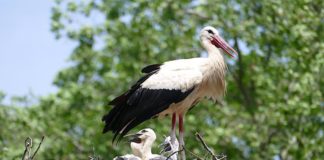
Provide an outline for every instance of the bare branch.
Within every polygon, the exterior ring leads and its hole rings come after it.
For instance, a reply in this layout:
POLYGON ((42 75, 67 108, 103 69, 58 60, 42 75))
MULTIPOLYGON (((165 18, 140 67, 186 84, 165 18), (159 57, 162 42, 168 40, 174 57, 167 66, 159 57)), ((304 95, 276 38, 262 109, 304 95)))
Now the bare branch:
POLYGON ((200 141, 203 145, 206 150, 211 154, 213 158, 211 159, 216 160, 221 160, 226 158, 227 156, 222 154, 220 158, 217 157, 207 145, 201 136, 197 131, 195 135, 196 135, 196 136, 200 141))
POLYGON ((196 136, 200 141, 203 145, 206 150, 213 156, 213 160, 217 160, 217 157, 215 155, 207 145, 204 141, 199 133, 198 132, 195 134, 196 136))
POLYGON ((174 152, 167 157, 166 160, 170 160, 171 156, 173 156, 175 154, 180 152, 184 150, 184 146, 182 149, 174 152))
POLYGON ((89 160, 100 160, 100 156, 96 156, 95 151, 95 147, 93 146, 92 150, 93 148, 93 156, 88 156, 89 160))
MULTIPOLYGON (((239 46, 238 38, 235 37, 234 40, 234 47, 236 48, 238 55, 238 67, 237 76, 233 73, 234 80, 235 80, 241 93, 242 93, 244 105, 243 105, 252 116, 254 116, 252 110, 251 110, 252 108, 251 107, 255 105, 254 100, 251 96, 251 92, 253 92, 254 91, 250 91, 244 83, 245 73, 244 68, 245 70, 245 65, 243 61, 243 56, 241 50, 239 46)), ((255 88, 253 86, 249 88, 251 89, 255 88)), ((252 82, 251 85, 254 85, 252 82)))
POLYGON ((22 158, 22 160, 29 160, 30 158, 30 153, 32 146, 32 139, 29 137, 27 137, 25 141, 25 148, 22 158))
POLYGON ((189 150, 187 150, 183 145, 184 150, 188 152, 199 160, 204 160, 201 158, 197 155, 189 150))
POLYGON ((34 158, 38 151, 45 137, 46 136, 42 136, 42 138, 36 150, 31 158, 31 159, 35 159, 34 158))
POLYGON ((45 137, 46 136, 42 136, 42 138, 36 150, 33 154, 31 152, 31 151, 33 144, 32 142, 32 138, 28 137, 26 138, 25 143, 25 148, 22 158, 22 160, 33 160, 41 146, 42 143, 45 137), (31 157, 31 153, 33 155, 31 157))
POLYGON ((184 13, 189 14, 195 16, 196 16, 201 19, 208 20, 209 18, 209 17, 198 12, 194 12, 196 11, 189 9, 184 11, 186 12, 184 13))

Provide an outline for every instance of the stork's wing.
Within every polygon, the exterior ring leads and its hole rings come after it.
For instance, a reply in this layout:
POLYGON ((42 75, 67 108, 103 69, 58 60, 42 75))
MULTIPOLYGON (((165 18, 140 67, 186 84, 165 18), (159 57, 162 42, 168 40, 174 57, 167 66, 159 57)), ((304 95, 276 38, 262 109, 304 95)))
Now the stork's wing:
POLYGON ((163 68, 163 65, 158 73, 151 76, 145 81, 141 84, 141 87, 153 90, 159 90, 163 89, 168 90, 175 90, 185 92, 201 82, 202 78, 202 74, 198 69, 191 67, 193 68, 184 68, 178 69, 180 68, 171 69, 163 68))
POLYGON ((145 67, 142 69, 142 73, 150 73, 160 69, 160 66, 163 64, 151 64, 153 65, 149 65, 145 67))
POLYGON ((113 141, 119 135, 119 139, 127 133, 131 129, 143 122, 149 119, 167 109, 171 104, 180 102, 188 96, 193 90, 196 84, 200 83, 202 79, 202 75, 198 68, 190 67, 173 67, 166 65, 158 66, 158 69, 150 69, 151 72, 142 77, 136 84, 132 86, 130 90, 129 90, 109 103, 115 107, 101 119, 105 122, 104 132, 112 131, 115 135, 113 141))

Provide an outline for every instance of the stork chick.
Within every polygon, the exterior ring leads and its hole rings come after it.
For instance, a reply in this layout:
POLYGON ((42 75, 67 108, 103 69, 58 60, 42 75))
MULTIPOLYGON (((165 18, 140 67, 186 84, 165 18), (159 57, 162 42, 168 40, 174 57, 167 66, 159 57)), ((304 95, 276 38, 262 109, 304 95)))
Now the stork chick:
POLYGON ((174 142, 171 141, 171 137, 170 136, 166 137, 164 141, 160 146, 163 147, 161 152, 159 153, 161 153, 167 157, 168 159, 169 160, 177 160, 177 154, 178 156, 177 152, 179 151, 179 143, 177 139, 176 138, 174 142))
POLYGON ((133 154, 124 156, 123 155, 124 159, 119 159, 122 160, 130 160, 132 157, 134 160, 138 160, 136 158, 140 159, 141 160, 165 160, 166 158, 162 156, 156 154, 152 154, 151 150, 152 148, 152 146, 156 139, 156 135, 154 131, 152 129, 148 128, 141 130, 135 134, 126 135, 125 137, 130 137, 130 140, 129 140, 131 148, 133 154))

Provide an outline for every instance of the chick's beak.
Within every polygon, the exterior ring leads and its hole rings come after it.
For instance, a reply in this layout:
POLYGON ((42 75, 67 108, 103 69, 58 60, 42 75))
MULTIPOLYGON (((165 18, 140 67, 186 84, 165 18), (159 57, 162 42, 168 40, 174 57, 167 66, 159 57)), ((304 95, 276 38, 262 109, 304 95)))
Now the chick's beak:
POLYGON ((129 137, 129 138, 128 142, 141 143, 142 139, 139 137, 143 134, 137 133, 135 134, 131 134, 123 136, 125 137, 129 137))

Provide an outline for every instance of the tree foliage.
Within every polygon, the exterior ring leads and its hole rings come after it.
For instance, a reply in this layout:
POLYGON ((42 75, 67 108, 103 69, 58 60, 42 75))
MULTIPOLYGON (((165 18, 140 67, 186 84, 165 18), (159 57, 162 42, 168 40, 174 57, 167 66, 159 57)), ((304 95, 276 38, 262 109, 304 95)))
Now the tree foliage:
MULTIPOLYGON (((56 93, 40 98, 39 103, 33 106, 21 108, 1 105, 0 110, 1 129, 0 134, 0 157, 15 157, 22 154, 24 138, 28 136, 39 137, 43 134, 47 137, 38 156, 44 159, 84 159, 90 155, 96 154, 105 159, 110 159, 116 155, 124 154, 130 151, 128 145, 122 142, 116 147, 111 144, 111 134, 101 135, 102 126, 101 117, 111 108, 106 103, 125 90, 141 76, 140 69, 147 64, 158 63, 168 60, 206 55, 198 42, 198 32, 203 26, 210 25, 217 27, 225 38, 239 53, 237 60, 227 59, 229 70, 227 77, 228 88, 223 106, 205 100, 186 115, 186 135, 185 139, 187 148, 197 154, 203 155, 203 150, 194 138, 195 131, 202 133, 207 143, 218 153, 225 153, 229 159, 319 159, 324 156, 324 111, 323 93, 324 89, 324 31, 323 15, 324 1, 318 0, 311 1, 305 0, 286 1, 282 0, 224 0, 183 0, 179 1, 121 0, 90 0, 82 1, 56 0, 52 10, 52 30, 57 38, 67 38, 78 43, 70 57, 71 66, 60 71, 53 82, 60 90, 56 93)), ((134 129, 135 130, 146 127, 154 128, 158 134, 158 143, 169 132, 170 120, 166 118, 162 120, 151 120, 134 129)))

